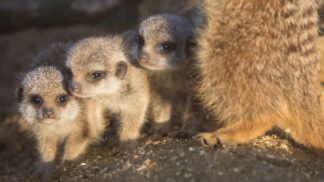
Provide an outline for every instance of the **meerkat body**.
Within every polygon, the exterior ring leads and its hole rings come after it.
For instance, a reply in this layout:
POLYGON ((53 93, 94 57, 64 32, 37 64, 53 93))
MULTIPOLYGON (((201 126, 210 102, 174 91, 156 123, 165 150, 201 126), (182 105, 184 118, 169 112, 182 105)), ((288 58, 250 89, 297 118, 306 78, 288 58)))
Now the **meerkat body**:
POLYGON ((315 43, 318 33, 316 4, 314 0, 305 1, 301 0, 232 0, 228 1, 214 0, 207 0, 204 5, 207 16, 207 24, 200 33, 198 48, 198 55, 200 71, 202 79, 197 88, 200 97, 205 107, 213 117, 223 123, 224 127, 212 133, 203 133, 197 136, 205 145, 213 145, 217 143, 232 144, 245 143, 263 134, 274 126, 278 126, 289 133, 297 142, 314 149, 321 153, 324 147, 324 122, 314 83, 318 64, 318 53, 315 43))
POLYGON ((119 132, 119 138, 121 142, 135 141, 140 135, 140 131, 145 120, 149 99, 149 88, 147 74, 142 70, 132 65, 132 60, 136 58, 138 53, 137 42, 137 34, 133 33, 129 33, 122 36, 116 36, 96 38, 89 38, 81 40, 73 47, 69 53, 67 64, 72 71, 73 77, 69 85, 73 94, 78 97, 95 99, 102 111, 107 110, 118 115, 120 123, 119 132))
POLYGON ((68 45, 63 43, 58 43, 53 45, 41 54, 38 57, 34 62, 31 69, 24 77, 18 90, 19 110, 23 117, 27 122, 32 133, 36 139, 40 155, 39 168, 40 172, 48 173, 57 162, 62 162, 66 160, 74 160, 85 151, 88 145, 99 137, 105 128, 104 120, 100 120, 93 118, 92 109, 94 109, 92 101, 81 100, 69 95, 66 89, 67 82, 65 65, 66 57, 66 53, 68 45))
POLYGON ((141 49, 141 54, 138 62, 140 66, 147 70, 150 78, 151 93, 150 114, 151 120, 157 124, 153 130, 156 130, 162 134, 166 134, 169 133, 171 121, 179 119, 181 120, 183 132, 189 135, 193 135, 198 127, 198 118, 193 117, 192 90, 191 91, 190 79, 193 69, 193 60, 191 52, 191 45, 194 29, 193 25, 184 17, 172 14, 158 14, 145 19, 140 26, 139 32, 143 39, 143 45, 141 49))

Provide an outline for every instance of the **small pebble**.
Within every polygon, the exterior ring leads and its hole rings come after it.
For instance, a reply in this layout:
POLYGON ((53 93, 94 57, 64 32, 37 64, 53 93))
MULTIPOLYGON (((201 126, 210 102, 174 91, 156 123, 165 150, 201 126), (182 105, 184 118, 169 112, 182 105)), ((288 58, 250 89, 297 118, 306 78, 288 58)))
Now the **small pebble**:
POLYGON ((192 174, 188 173, 187 172, 184 176, 184 178, 188 179, 188 178, 192 177, 192 174))
POLYGON ((202 156, 206 154, 206 152, 202 150, 198 152, 200 153, 199 154, 202 156))

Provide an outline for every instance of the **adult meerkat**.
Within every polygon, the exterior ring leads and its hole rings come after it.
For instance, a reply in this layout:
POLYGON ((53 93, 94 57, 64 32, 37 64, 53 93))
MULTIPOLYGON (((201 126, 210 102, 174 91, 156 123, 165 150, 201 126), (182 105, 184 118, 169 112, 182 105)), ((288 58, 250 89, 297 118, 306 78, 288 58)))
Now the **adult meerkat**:
POLYGON ((196 136, 205 145, 210 146, 218 143, 225 144, 236 144, 245 143, 263 134, 275 126, 279 127, 290 133, 291 137, 301 144, 311 148, 323 155, 324 141, 324 121, 314 82, 318 65, 318 52, 314 42, 318 36, 317 17, 317 8, 315 0, 231 0, 227 1, 219 0, 206 0, 204 6, 207 16, 207 25, 201 30, 198 45, 198 56, 201 80, 197 88, 200 97, 205 107, 214 118, 222 122, 223 128, 210 133, 202 133, 196 136))
POLYGON ((89 98, 94 99, 101 108, 115 114, 119 117, 120 124, 119 131, 119 138, 122 143, 135 141, 140 135, 141 129, 146 117, 146 112, 149 101, 149 86, 146 73, 141 69, 134 66, 133 60, 137 58, 138 54, 138 48, 137 44, 138 35, 134 32, 130 31, 121 35, 102 37, 92 37, 81 40, 74 45, 71 49, 68 56, 67 65, 71 70, 73 75, 70 81, 69 86, 73 95, 82 98, 89 98))
POLYGON ((40 173, 49 174, 56 163, 60 163, 66 160, 73 160, 85 152, 88 145, 99 137, 105 128, 104 119, 97 119, 93 113, 92 109, 96 109, 95 104, 90 101, 81 100, 70 95, 66 88, 67 82, 65 63, 66 59, 66 51, 70 44, 60 43, 56 43, 39 55, 33 63, 31 69, 24 76, 18 89, 18 100, 19 110, 23 117, 26 121, 30 130, 36 139, 40 158, 38 169, 40 173))
POLYGON ((139 33, 143 39, 138 64, 147 70, 150 78, 151 93, 152 95, 150 105, 149 117, 155 123, 153 126, 153 131, 163 135, 167 134, 170 129, 171 122, 179 118, 182 120, 182 133, 189 135, 193 135, 198 127, 198 118, 194 116, 192 108, 193 108, 191 87, 190 84, 190 74, 193 74, 193 57, 191 52, 194 30, 194 26, 187 18, 173 14, 157 14, 146 19, 140 24, 139 33))

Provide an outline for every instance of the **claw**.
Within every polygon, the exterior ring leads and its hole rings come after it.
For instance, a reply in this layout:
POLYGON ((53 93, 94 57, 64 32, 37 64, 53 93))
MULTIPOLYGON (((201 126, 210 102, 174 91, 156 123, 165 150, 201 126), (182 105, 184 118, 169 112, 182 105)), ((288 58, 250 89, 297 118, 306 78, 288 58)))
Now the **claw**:
POLYGON ((193 137, 193 138, 198 141, 205 147, 212 147, 221 145, 221 142, 217 136, 213 133, 200 133, 193 137))

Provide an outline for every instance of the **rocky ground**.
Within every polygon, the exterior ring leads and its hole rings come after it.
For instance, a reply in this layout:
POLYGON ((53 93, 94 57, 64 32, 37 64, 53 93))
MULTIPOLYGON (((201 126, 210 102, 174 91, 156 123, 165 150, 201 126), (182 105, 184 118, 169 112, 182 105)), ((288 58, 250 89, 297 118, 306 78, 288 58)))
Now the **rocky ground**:
MULTIPOLYGON (((209 149, 204 148, 197 142, 191 139, 178 139, 170 137, 160 138, 143 137, 134 149, 121 149, 112 145, 110 140, 93 147, 78 161, 67 163, 57 169, 55 173, 50 177, 51 181, 168 181, 222 181, 226 182, 233 181, 263 181, 289 182, 324 181, 324 160, 314 157, 312 153, 294 143, 278 132, 273 132, 246 145, 234 146, 226 146, 221 148, 209 149)), ((27 134, 25 128, 16 122, 17 118, 12 116, 16 111, 14 92, 20 73, 24 71, 36 53, 53 42, 74 40, 91 35, 101 35, 125 30, 125 26, 113 27, 99 24, 93 25, 79 25, 52 26, 48 28, 33 26, 16 31, 9 31, 0 34, 0 141, 0 181, 42 181, 33 172, 36 153, 33 140, 27 134)), ((147 9, 152 6, 149 1, 143 3, 139 6, 143 17, 153 12, 159 12, 159 9, 147 9)), ((162 8, 170 6, 170 0, 158 3, 162 8)), ((319 85, 324 82, 324 73, 322 68, 319 78, 319 85)), ((324 37, 318 40, 322 52, 324 52, 324 37)), ((0 0, 0 6, 2 1, 10 2, 6 0, 0 0)))
MULTIPOLYGON (((324 177, 324 166, 323 161, 313 156, 307 150, 293 144, 293 142, 283 139, 281 135, 269 134, 246 145, 236 146, 227 146, 220 148, 208 149, 204 148, 198 143, 192 139, 160 138, 156 138, 144 137, 139 141, 138 146, 132 149, 122 149, 109 146, 109 140, 99 145, 91 147, 87 154, 77 161, 67 163, 62 166, 57 168, 55 173, 44 181, 163 181, 222 181, 226 182, 235 181, 245 182, 254 181, 300 182, 313 181, 323 181, 324 177)), ((36 155, 31 138, 28 138, 23 127, 17 127, 12 121, 2 122, 1 129, 2 136, 11 136, 11 138, 6 138, 5 143, 0 144, 0 181, 42 181, 42 178, 37 177, 33 172, 33 165, 36 155)))

